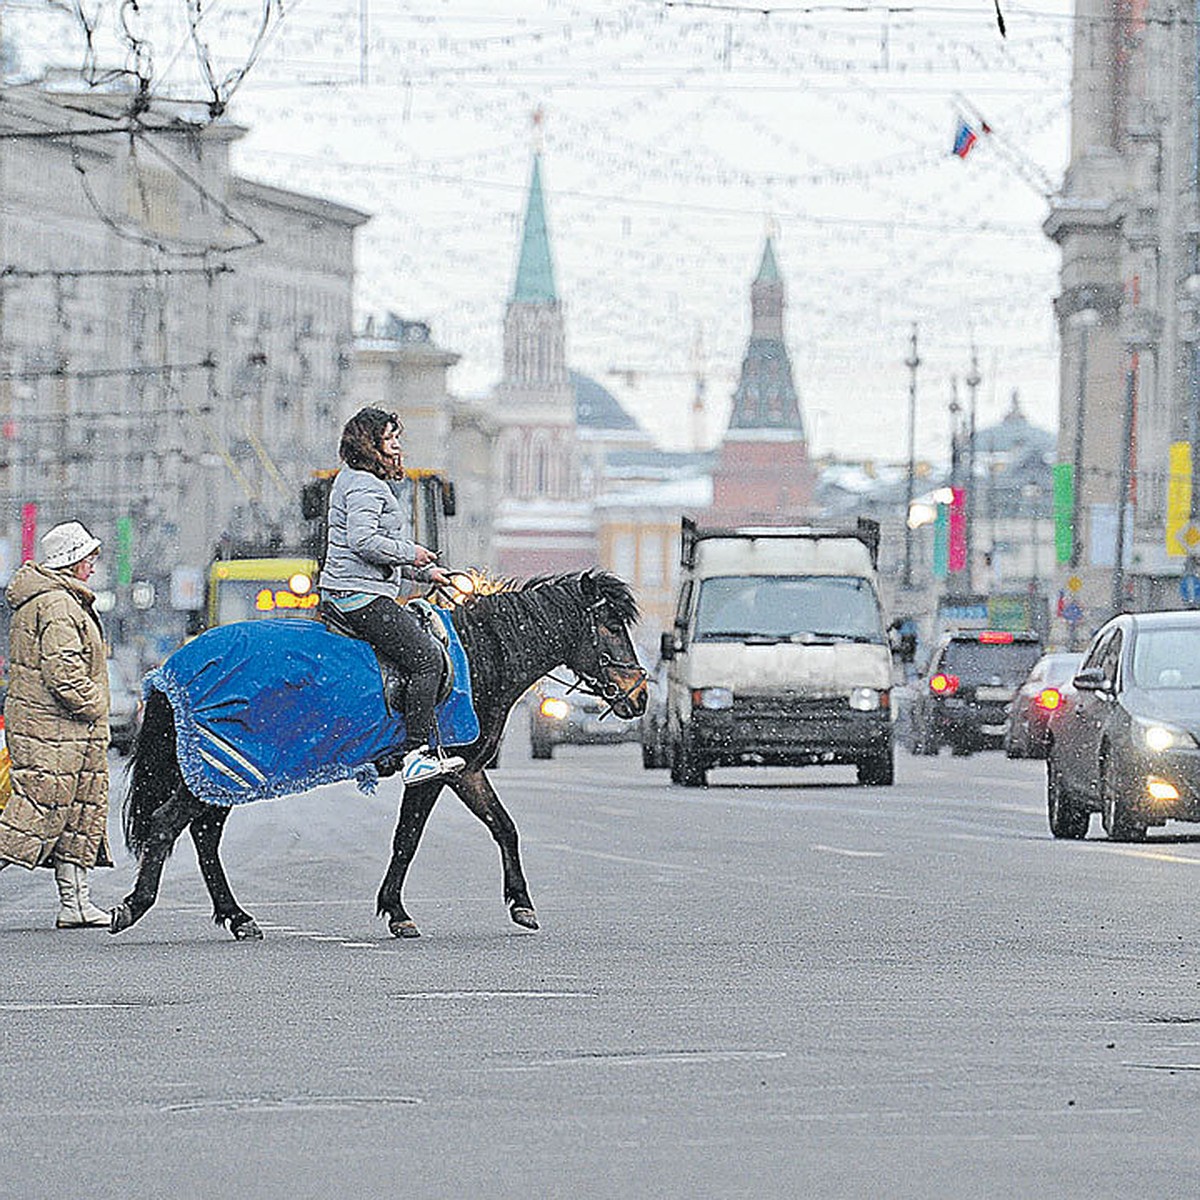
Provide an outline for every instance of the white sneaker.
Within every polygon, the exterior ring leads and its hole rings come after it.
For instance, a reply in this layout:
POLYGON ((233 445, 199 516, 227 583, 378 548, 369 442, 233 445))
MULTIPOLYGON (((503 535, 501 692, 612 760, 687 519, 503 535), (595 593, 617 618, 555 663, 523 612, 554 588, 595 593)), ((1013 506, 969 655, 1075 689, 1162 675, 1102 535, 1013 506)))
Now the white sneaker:
POLYGON ((422 746, 410 750, 404 757, 400 775, 405 786, 421 783, 443 775, 457 772, 465 768, 465 759, 455 756, 441 756, 431 753, 428 746, 422 746))

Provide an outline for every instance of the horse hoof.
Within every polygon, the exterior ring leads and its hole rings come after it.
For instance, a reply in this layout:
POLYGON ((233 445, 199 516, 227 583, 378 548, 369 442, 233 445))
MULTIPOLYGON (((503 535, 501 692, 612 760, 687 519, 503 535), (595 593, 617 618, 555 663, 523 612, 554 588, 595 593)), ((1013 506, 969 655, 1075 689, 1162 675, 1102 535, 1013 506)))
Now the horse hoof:
POLYGON ((536 930, 540 928, 533 909, 526 907, 512 907, 510 915, 513 922, 527 929, 536 930))
POLYGON ((263 940, 263 932, 252 918, 247 918, 239 924, 231 928, 231 933, 236 940, 257 941, 263 940))
POLYGON ((113 934, 120 933, 134 924, 136 919, 128 903, 123 903, 111 910, 109 931, 113 934))
POLYGON ((416 938, 421 936, 419 930, 414 921, 410 919, 392 919, 389 923, 389 931, 394 938, 416 938))

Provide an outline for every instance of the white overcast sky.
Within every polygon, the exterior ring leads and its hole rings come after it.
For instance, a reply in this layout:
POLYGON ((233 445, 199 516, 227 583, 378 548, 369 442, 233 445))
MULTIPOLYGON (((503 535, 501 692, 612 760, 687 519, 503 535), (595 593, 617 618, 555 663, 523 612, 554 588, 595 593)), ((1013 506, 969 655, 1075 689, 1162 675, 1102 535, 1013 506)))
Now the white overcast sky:
MULTIPOLYGON (((896 461, 906 456, 909 330, 919 325, 918 453, 945 459, 952 375, 966 376, 973 343, 980 354, 979 422, 1000 418, 1015 388, 1030 419, 1052 429, 1057 419, 1057 335, 1050 306, 1057 289, 1058 252, 1040 232, 1049 190, 1059 187, 1067 153, 1071 29, 1068 0, 1047 0, 1034 9, 1004 5, 1009 36, 1000 38, 990 0, 949 0, 892 11, 849 4, 780 4, 767 15, 731 4, 551 0, 286 0, 270 5, 267 39, 230 105, 230 117, 250 130, 235 154, 241 174, 335 199, 375 214, 358 241, 357 319, 389 311, 430 322, 437 342, 464 355, 450 382, 460 395, 483 394, 500 375, 502 316, 512 283, 532 146, 531 113, 543 108, 543 174, 559 294, 565 304, 570 364, 610 387, 667 447, 686 446, 693 373, 703 369, 710 403, 709 438, 720 436, 749 328, 748 290, 770 221, 788 294, 787 338, 815 452, 896 461), (958 112, 986 119, 994 130, 965 161, 949 153, 958 112)), ((151 42, 157 92, 178 98, 205 95, 181 0, 144 2, 139 32, 151 42)), ((82 65, 84 44, 76 23, 37 0, 5 0, 4 33, 16 37, 24 69, 82 65)), ((262 0, 210 0, 199 28, 218 76, 244 65, 264 10, 262 0)), ((114 0, 84 2, 98 17, 96 44, 101 65, 123 62, 114 0)))

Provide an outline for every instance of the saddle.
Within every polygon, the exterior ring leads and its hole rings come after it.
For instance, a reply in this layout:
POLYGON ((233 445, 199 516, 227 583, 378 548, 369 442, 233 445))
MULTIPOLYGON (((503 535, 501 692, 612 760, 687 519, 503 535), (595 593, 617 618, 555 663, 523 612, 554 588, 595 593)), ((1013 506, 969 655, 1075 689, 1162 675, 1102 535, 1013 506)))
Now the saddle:
MULTIPOLYGON (((408 608, 414 612, 440 649, 441 659, 436 704, 442 704, 450 697, 455 678, 454 668, 449 651, 449 639, 432 605, 423 599, 415 599, 407 602, 408 608)), ((381 675, 385 705, 394 714, 401 715, 405 673, 394 660, 373 647, 381 675)), ((323 602, 318 607, 318 615, 328 631, 363 641, 356 632, 348 626, 336 608, 323 602)))

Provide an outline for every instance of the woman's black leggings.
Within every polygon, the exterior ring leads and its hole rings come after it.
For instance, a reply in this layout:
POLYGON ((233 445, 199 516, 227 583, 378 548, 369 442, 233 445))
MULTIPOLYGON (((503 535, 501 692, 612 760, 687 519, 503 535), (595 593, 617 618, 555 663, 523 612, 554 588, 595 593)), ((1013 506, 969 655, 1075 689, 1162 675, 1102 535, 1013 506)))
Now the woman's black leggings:
POLYGON ((442 659, 441 652, 418 618, 404 606, 387 597, 379 597, 363 607, 338 613, 347 625, 395 664, 405 682, 404 717, 406 729, 405 750, 429 743, 442 659))

